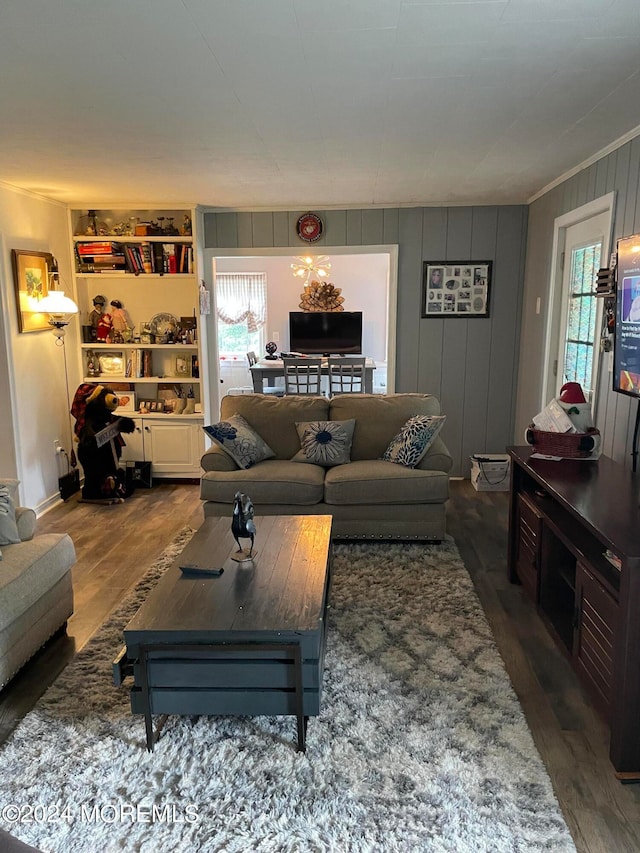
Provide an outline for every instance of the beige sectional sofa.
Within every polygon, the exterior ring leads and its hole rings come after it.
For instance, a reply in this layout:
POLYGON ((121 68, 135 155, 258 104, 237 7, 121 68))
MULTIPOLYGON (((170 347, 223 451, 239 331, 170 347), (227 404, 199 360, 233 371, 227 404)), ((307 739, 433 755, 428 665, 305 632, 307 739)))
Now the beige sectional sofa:
POLYGON ((73 542, 67 534, 49 534, 35 535, 36 516, 32 509, 16 507, 15 516, 20 542, 0 545, 0 690, 27 660, 60 628, 64 625, 73 612, 73 599, 71 569, 76 560, 73 542))
POLYGON ((423 459, 414 469, 380 459, 393 438, 409 418, 415 415, 440 415, 439 401, 431 395, 413 394, 378 395, 348 394, 331 398, 291 396, 281 398, 257 394, 224 397, 221 404, 221 421, 237 413, 242 416, 276 454, 274 458, 264 460, 245 470, 238 467, 229 455, 215 444, 202 457, 201 495, 205 516, 230 516, 236 490, 248 494, 254 503, 256 515, 332 514, 334 538, 364 538, 441 540, 445 534, 445 511, 452 458, 441 438, 437 437, 423 459), (356 419, 349 463, 327 468, 314 464, 290 461, 301 448, 296 423, 322 420, 342 421, 356 419))

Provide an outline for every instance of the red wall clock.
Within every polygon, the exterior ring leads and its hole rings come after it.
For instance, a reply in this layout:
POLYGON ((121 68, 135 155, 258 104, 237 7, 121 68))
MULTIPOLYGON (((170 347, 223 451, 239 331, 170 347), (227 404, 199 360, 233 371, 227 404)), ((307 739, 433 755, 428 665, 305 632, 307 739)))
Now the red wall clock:
POLYGON ((296 228, 298 237, 302 240, 309 243, 315 242, 322 236, 323 230, 323 224, 321 218, 316 214, 309 212, 300 216, 297 222, 296 228))

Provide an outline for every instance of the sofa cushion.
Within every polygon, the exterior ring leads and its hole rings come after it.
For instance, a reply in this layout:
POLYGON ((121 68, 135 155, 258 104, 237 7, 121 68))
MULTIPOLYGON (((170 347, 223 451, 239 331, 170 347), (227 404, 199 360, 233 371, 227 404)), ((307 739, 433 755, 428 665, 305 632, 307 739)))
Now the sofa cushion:
POLYGON ((352 462, 348 465, 334 467, 327 470, 325 477, 324 499, 327 504, 345 505, 360 504, 364 505, 387 504, 441 503, 448 498, 449 478, 445 472, 406 468, 393 463, 377 459, 352 462))
POLYGON ((0 568, 0 631, 10 624, 62 578, 68 572, 75 561, 75 550, 71 538, 65 534, 41 534, 28 541, 10 545, 3 547, 3 562, 0 568))
POLYGON ((356 422, 351 453, 351 461, 370 460, 379 460, 393 438, 409 418, 415 415, 440 415, 440 407, 438 399, 430 395, 409 393, 386 395, 350 394, 336 396, 330 400, 329 416, 330 420, 345 420, 354 418, 356 422))
POLYGON ((321 421, 296 423, 301 445, 299 452, 293 457, 292 461, 299 462, 306 462, 327 467, 349 463, 355 420, 351 419, 347 421, 321 421))
MULTIPOLYGON (((228 395, 221 400, 221 419, 225 419, 234 414, 240 414, 273 450, 277 459, 290 461, 300 448, 300 443, 295 423, 325 420, 329 420, 329 403, 328 398, 295 396, 279 397, 257 394, 250 395, 228 395)), ((335 418, 342 420, 349 418, 335 418)))
POLYGON ((253 429, 241 415, 236 414, 213 425, 204 427, 205 432, 218 446, 232 458, 240 468, 247 469, 258 463, 275 455, 273 451, 257 432, 253 429))
POLYGON ((0 485, 0 545, 6 545, 20 542, 20 535, 17 527, 15 505, 8 488, 6 485, 0 485))
POLYGON ((240 491, 249 495, 259 515, 261 504, 268 505, 274 504, 311 505, 318 503, 323 499, 325 469, 317 465, 296 463, 291 461, 266 460, 247 470, 236 470, 232 472, 217 471, 204 473, 201 479, 201 500, 228 503, 230 521, 235 492, 240 491))
POLYGON ((430 448, 445 422, 446 416, 435 416, 417 415, 410 418, 392 440, 382 456, 383 460, 392 462, 410 468, 415 468, 430 448))

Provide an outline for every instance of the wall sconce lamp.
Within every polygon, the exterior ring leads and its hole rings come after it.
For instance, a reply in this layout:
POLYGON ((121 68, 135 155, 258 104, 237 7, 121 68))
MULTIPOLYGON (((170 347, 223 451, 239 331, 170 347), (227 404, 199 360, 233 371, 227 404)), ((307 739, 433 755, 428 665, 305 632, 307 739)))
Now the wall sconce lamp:
POLYGON ((305 279, 305 287, 309 284, 312 275, 316 276, 320 279, 325 278, 328 274, 331 267, 329 260, 329 256, 324 255, 316 257, 308 256, 296 258, 297 263, 292 263, 291 267, 294 277, 305 279))
POLYGON ((73 300, 65 296, 64 291, 56 289, 59 279, 57 262, 54 257, 49 274, 49 287, 48 294, 39 303, 38 308, 39 312, 49 314, 49 323, 52 327, 58 346, 64 346, 65 327, 70 323, 72 316, 79 312, 78 306, 73 300))

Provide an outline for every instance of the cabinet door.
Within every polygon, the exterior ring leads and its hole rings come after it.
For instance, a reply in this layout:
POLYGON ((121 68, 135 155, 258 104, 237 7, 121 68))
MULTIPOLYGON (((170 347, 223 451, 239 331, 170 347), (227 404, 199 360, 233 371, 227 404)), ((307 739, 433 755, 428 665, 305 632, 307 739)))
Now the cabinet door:
POLYGON ((595 700, 608 720, 611 712, 615 628, 618 617, 618 604, 599 582, 593 572, 582 564, 578 563, 576 575, 576 630, 574 642, 574 660, 576 669, 595 700))
POLYGON ((522 493, 518 495, 518 522, 516 572, 521 583, 526 593, 534 602, 538 602, 539 592, 539 571, 541 531, 542 517, 537 508, 522 493))
POLYGON ((199 476, 201 472, 200 465, 200 459, 204 449, 204 442, 200 438, 201 429, 199 424, 173 422, 169 423, 143 419, 143 426, 145 453, 145 458, 152 461, 153 474, 171 474, 175 476, 199 476))
POLYGON ((133 433, 123 435, 126 446, 122 448, 121 461, 146 461, 145 453, 142 422, 142 418, 134 418, 135 430, 133 433))

